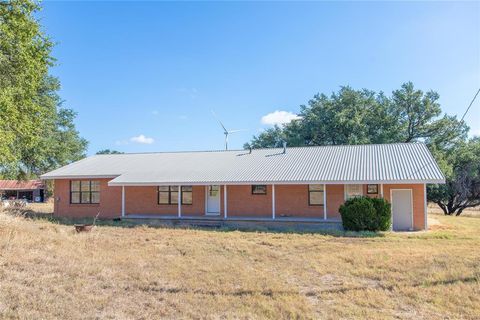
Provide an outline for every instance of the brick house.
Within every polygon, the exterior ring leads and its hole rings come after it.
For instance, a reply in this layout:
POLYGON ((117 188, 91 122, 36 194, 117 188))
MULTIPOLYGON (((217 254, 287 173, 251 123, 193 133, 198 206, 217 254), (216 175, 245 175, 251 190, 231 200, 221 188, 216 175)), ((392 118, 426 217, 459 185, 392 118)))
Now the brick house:
POLYGON ((218 219, 224 221, 241 221, 278 223, 282 221, 320 223, 340 221, 339 207, 346 199, 362 195, 373 197, 383 197, 392 203, 393 230, 423 230, 427 228, 426 203, 426 183, 444 183, 445 178, 426 146, 421 143, 399 143, 395 144, 305 147, 223 151, 189 152, 171 152, 101 155, 92 156, 45 174, 42 179, 54 179, 54 215, 72 217, 95 216, 99 211, 102 218, 202 219, 218 219))

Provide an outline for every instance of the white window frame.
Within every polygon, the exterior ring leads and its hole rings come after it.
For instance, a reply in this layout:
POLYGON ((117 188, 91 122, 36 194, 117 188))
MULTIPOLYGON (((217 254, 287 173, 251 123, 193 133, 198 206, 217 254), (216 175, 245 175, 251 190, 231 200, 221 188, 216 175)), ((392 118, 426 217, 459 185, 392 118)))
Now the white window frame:
POLYGON ((323 184, 309 184, 308 187, 308 205, 311 206, 320 206, 320 207, 325 205, 325 185, 323 184), (311 201, 311 193, 321 193, 322 195, 322 203, 320 204, 312 204, 311 201), (321 187, 321 190, 312 190, 311 187, 321 187))
POLYGON ((352 198, 357 197, 363 196, 363 184, 345 184, 344 187, 344 200, 346 201, 352 198), (353 186, 361 188, 360 189, 360 193, 356 192, 353 196, 349 196, 349 190, 348 189, 353 186))

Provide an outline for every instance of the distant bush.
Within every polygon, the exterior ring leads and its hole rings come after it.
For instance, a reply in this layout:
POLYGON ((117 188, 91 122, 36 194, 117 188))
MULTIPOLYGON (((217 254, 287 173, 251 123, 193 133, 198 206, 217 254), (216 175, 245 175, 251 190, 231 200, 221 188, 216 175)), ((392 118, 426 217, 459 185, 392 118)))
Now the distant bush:
POLYGON ((343 205, 341 205, 339 210, 342 218, 342 223, 345 230, 360 231, 385 231, 389 229, 391 224, 391 206, 385 199, 381 198, 358 197, 347 200, 343 205))

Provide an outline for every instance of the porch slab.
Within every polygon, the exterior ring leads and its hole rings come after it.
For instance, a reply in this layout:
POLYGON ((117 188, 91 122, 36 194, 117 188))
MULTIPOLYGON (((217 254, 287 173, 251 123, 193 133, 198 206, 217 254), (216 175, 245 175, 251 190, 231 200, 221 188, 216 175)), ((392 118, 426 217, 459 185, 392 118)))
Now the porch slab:
POLYGON ((127 221, 137 224, 144 224, 154 226, 177 226, 210 227, 219 228, 224 227, 245 230, 264 230, 287 231, 293 231, 310 232, 330 230, 343 230, 341 221, 336 219, 331 219, 327 220, 316 218, 305 218, 279 217, 274 219, 270 218, 254 217, 229 217, 226 219, 220 216, 183 216, 179 218, 178 216, 155 215, 151 214, 130 214, 121 219, 127 221))

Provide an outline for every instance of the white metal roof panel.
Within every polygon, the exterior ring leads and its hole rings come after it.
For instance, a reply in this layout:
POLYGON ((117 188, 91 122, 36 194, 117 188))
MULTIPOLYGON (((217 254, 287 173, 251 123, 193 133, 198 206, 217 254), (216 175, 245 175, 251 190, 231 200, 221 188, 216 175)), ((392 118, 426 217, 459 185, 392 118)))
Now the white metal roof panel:
POLYGON ((421 143, 400 143, 392 144, 303 147, 288 147, 285 154, 282 149, 254 149, 250 154, 248 150, 191 152, 175 152, 99 155, 92 156, 42 175, 42 179, 53 179, 91 177, 100 177, 113 178, 109 185, 212 184, 295 183, 443 183, 445 178, 426 146, 421 143))

